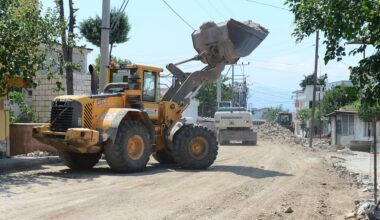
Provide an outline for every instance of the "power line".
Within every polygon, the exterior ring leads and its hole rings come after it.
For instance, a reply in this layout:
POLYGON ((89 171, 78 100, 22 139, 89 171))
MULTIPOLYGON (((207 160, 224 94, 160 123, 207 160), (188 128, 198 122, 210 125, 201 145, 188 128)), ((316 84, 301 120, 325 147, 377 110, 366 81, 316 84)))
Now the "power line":
POLYGON ((209 4, 214 10, 215 11, 221 16, 224 17, 225 16, 213 3, 209 0, 207 1, 209 4))
POLYGON ((248 2, 254 3, 262 5, 271 7, 287 11, 289 11, 289 9, 282 7, 277 6, 266 3, 261 2, 253 0, 245 0, 248 2))
POLYGON ((172 12, 176 14, 185 24, 193 30, 195 31, 195 28, 192 26, 180 15, 164 0, 162 0, 172 12))
POLYGON ((287 100, 293 100, 290 98, 281 96, 275 95, 268 93, 260 91, 254 90, 253 88, 253 93, 255 93, 262 94, 262 95, 274 97, 287 100))
POLYGON ((125 10, 127 5, 128 5, 129 1, 130 0, 125 1, 127 0, 124 0, 122 4, 117 13, 117 17, 114 22, 113 22, 111 26, 111 30, 113 30, 118 24, 121 17, 125 10))

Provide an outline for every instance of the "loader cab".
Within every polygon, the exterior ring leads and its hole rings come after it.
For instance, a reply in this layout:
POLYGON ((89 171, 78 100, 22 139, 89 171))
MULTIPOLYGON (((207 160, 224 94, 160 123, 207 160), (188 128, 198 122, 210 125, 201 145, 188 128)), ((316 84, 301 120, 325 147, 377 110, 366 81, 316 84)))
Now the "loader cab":
POLYGON ((290 126, 292 123, 292 114, 289 112, 279 112, 276 117, 276 122, 281 125, 284 126, 290 126))
POLYGON ((113 85, 121 90, 134 90, 136 94, 137 90, 141 91, 140 97, 140 101, 155 102, 159 102, 159 75, 163 70, 160 68, 149 66, 130 64, 126 65, 122 64, 121 65, 113 64, 109 66, 109 69, 107 79, 108 85, 113 85))

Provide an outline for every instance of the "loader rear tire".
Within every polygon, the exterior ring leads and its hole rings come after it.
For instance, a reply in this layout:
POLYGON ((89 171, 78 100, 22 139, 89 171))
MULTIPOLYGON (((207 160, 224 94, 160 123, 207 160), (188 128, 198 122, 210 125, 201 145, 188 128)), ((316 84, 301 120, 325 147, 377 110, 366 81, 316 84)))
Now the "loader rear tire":
POLYGON ((59 155, 63 163, 67 166, 72 169, 89 169, 96 165, 100 159, 101 155, 100 153, 80 153, 64 152, 60 152, 59 155))
POLYGON ((217 156, 218 152, 218 143, 214 133, 206 127, 201 126, 197 125, 185 125, 175 134, 173 142, 173 147, 172 154, 175 161, 179 166, 185 169, 206 169, 213 164, 217 156))
POLYGON ((159 163, 164 164, 173 164, 175 163, 174 159, 172 155, 172 153, 165 149, 157 151, 152 154, 153 158, 159 162, 159 163))
POLYGON ((145 168, 147 163, 148 163, 152 148, 148 130, 141 122, 132 120, 125 120, 120 123, 117 135, 113 144, 112 141, 108 141, 105 147, 105 158, 111 169, 117 172, 136 172, 141 171, 145 168))

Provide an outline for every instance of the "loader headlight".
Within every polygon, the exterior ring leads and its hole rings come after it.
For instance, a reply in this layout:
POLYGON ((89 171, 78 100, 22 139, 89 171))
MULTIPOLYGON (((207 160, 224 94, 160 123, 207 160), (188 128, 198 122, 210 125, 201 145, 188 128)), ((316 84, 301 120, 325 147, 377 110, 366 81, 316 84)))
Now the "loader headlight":
POLYGON ((77 125, 80 126, 82 126, 82 117, 78 117, 77 125))

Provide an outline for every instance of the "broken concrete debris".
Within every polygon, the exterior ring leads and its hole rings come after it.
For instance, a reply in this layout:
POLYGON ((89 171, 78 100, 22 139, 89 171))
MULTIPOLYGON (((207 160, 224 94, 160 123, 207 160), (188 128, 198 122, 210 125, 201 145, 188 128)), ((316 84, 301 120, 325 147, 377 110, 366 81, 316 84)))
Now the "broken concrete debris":
MULTIPOLYGON (((309 140, 307 138, 299 137, 295 135, 289 130, 281 126, 275 122, 267 122, 263 124, 258 126, 257 130, 258 134, 258 140, 259 142, 263 140, 265 141, 269 141, 282 144, 299 145, 306 147, 309 143, 309 140)), ((314 148, 318 148, 325 149, 329 147, 329 139, 324 139, 314 138, 313 142, 313 146, 314 148)))
POLYGON ((58 153, 37 150, 38 151, 34 151, 26 154, 17 155, 16 157, 41 157, 54 156, 58 156, 58 153))
POLYGON ((284 213, 293 213, 293 210, 290 206, 284 209, 284 213))

